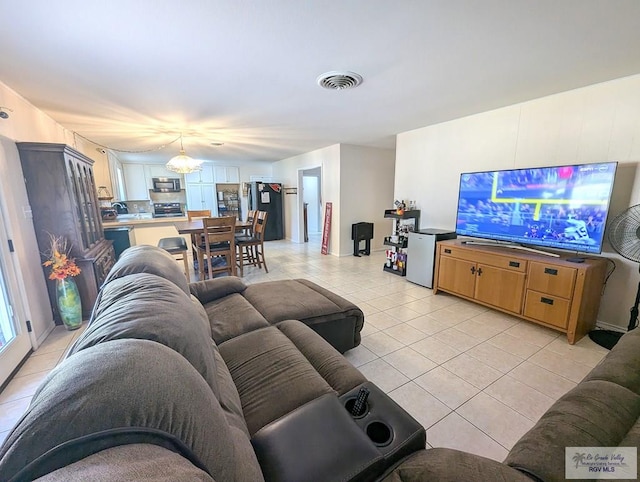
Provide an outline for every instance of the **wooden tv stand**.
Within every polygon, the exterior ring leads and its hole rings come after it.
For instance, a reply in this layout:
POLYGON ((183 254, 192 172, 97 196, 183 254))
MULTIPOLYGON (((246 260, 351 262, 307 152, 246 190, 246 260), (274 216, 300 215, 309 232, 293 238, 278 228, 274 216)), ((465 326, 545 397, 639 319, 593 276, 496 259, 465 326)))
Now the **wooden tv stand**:
POLYGON ((575 256, 550 257, 539 254, 517 251, 497 245, 493 246, 464 244, 465 240, 456 239, 438 242, 435 273, 434 294, 443 291, 567 334, 568 343, 573 344, 594 328, 607 269, 607 259, 586 254, 582 263, 567 261, 575 256))

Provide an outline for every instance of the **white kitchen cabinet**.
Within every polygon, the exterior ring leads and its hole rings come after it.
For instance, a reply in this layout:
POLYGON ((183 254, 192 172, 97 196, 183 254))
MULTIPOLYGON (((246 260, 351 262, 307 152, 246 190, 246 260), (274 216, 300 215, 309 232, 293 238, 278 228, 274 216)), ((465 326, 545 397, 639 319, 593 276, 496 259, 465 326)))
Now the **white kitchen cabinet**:
POLYGON ((205 183, 214 184, 214 176, 213 167, 210 165, 202 165, 202 169, 200 171, 196 171, 192 173, 185 174, 185 181, 187 184, 192 183, 205 183))
POLYGON ((187 210, 203 210, 210 209, 213 216, 217 216, 217 205, 215 193, 215 185, 211 183, 187 183, 186 186, 187 210))
POLYGON ((215 183, 240 183, 239 169, 238 167, 230 166, 215 166, 215 183))
POLYGON ((137 164, 125 163, 123 165, 124 181, 126 192, 126 196, 127 200, 150 200, 146 169, 144 164, 137 164))

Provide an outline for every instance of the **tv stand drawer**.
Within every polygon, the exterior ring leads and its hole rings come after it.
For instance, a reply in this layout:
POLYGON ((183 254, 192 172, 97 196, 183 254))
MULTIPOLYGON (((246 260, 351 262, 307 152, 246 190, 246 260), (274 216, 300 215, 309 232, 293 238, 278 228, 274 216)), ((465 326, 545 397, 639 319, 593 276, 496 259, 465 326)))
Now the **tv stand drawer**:
POLYGON ((570 304, 569 300, 532 290, 527 290, 524 308, 524 316, 564 329, 567 327, 570 304))
POLYGON ((529 266, 528 279, 527 285, 528 289, 534 290, 564 298, 571 298, 574 288, 576 276, 576 269, 545 263, 531 262, 529 266))
POLYGON ((468 247, 467 245, 457 246, 446 245, 442 247, 441 255, 492 266, 498 268, 506 269, 511 271, 526 272, 527 266, 527 260, 516 256, 506 256, 501 252, 492 252, 492 250, 501 249, 499 246, 493 247, 482 246, 480 249, 476 246, 468 247))

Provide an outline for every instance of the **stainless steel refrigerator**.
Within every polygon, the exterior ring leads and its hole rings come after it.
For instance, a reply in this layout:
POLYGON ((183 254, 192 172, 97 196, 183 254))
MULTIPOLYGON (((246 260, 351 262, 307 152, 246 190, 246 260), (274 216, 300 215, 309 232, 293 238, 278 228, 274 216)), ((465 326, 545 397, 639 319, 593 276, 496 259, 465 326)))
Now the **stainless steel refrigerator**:
POLYGON ((284 215, 283 198, 284 194, 282 184, 278 183, 258 182, 252 182, 250 187, 248 200, 249 210, 258 210, 268 212, 267 222, 265 230, 265 241, 284 239, 284 215))

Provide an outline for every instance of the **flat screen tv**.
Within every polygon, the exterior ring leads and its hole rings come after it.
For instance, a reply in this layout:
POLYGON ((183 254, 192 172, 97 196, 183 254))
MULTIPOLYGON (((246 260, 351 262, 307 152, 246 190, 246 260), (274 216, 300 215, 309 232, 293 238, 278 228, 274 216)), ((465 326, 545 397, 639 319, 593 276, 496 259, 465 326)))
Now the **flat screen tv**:
POLYGON ((603 238, 611 195, 617 166, 617 162, 600 163, 465 173, 461 173, 457 214, 456 233, 461 236, 467 236, 504 242, 506 246, 517 247, 535 246, 597 254, 601 253, 603 238))

